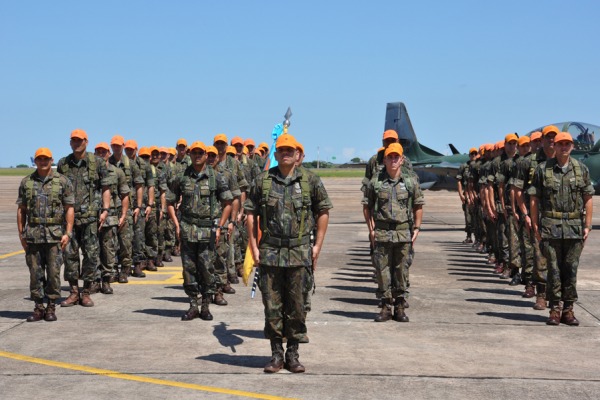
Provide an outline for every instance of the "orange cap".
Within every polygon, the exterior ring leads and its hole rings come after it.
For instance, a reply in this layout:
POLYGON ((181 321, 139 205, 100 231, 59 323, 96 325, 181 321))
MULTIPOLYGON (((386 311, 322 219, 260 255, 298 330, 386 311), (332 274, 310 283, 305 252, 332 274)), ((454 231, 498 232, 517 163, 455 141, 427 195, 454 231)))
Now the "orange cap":
POLYGON ((176 146, 183 145, 187 147, 187 141, 183 138, 181 138, 177 140, 176 145, 176 146))
POLYGON ((295 149, 297 143, 294 137, 290 134, 283 134, 277 139, 276 144, 276 149, 283 147, 291 147, 295 149))
POLYGON ((532 140, 530 141, 534 141, 542 138, 542 132, 538 131, 534 131, 536 132, 531 133, 530 139, 532 140))
POLYGON ((206 147, 204 143, 200 141, 196 141, 195 143, 194 141, 190 147, 190 152, 194 150, 195 149, 200 149, 206 151, 206 147))
POLYGON ((556 126, 552 125, 547 125, 549 126, 544 127, 542 131, 542 135, 544 136, 551 132, 553 132, 557 134, 560 132, 558 128, 556 126))
POLYGON ((169 147, 168 150, 169 154, 174 155, 178 154, 177 153, 177 150, 175 148, 171 147, 169 147))
POLYGON ((140 157, 143 156, 151 156, 151 153, 149 148, 147 147, 141 147, 139 150, 138 154, 140 157))
POLYGON ((530 144, 531 138, 527 136, 523 136, 519 138, 518 143, 519 146, 522 146, 526 144, 530 144))
POLYGON ((249 151, 247 147, 245 146, 244 145, 242 152, 243 154, 248 155, 249 153, 249 151))
POLYGON ((518 143, 518 136, 514 133, 510 133, 505 136, 505 142, 507 143, 511 141, 517 141, 518 143))
POLYGON ((149 149, 150 153, 155 152, 153 151, 160 152, 159 148, 156 146, 151 146, 149 149))
POLYGON ((124 136, 116 135, 112 137, 111 140, 110 144, 113 145, 113 144, 116 145, 124 146, 125 142, 125 141, 123 137, 124 136))
POLYGON ((235 155, 237 152, 236 148, 232 146, 227 146, 226 150, 226 154, 231 154, 235 155))
POLYGON ((469 150, 469 154, 473 153, 477 153, 478 151, 478 149, 476 148, 472 148, 469 150))
POLYGON ((108 151, 110 151, 110 146, 105 142, 99 142, 95 147, 95 149, 104 149, 108 151))
POLYGON ((136 141, 131 139, 126 141, 124 146, 125 148, 136 149, 138 148, 138 145, 136 141))
POLYGON ((504 141, 500 141, 496 143, 496 148, 499 149, 503 149, 504 147, 505 142, 504 141))
POLYGON ((255 143, 253 139, 248 138, 248 139, 245 140, 244 143, 245 146, 251 146, 256 147, 255 143))
POLYGON ((215 146, 208 146, 206 152, 209 153, 218 154, 218 151, 215 146))
POLYGON ((45 157, 52 158, 52 154, 49 148, 38 148, 35 153, 34 159, 36 159, 39 157, 45 157))
POLYGON ((302 144, 298 142, 297 143, 296 147, 297 149, 297 150, 304 154, 304 148, 302 144))
POLYGON ((88 135, 87 134, 84 130, 80 129, 76 129, 71 132, 71 138, 88 139, 88 135))
POLYGON ((213 144, 219 141, 224 141, 222 142, 228 143, 228 140, 226 135, 224 134, 218 134, 214 137, 213 141, 213 144))
POLYGON ((384 155, 385 156, 387 157, 390 154, 395 153, 400 155, 401 157, 403 154, 403 148, 401 144, 399 143, 391 143, 386 149, 384 155))
POLYGON ((244 142, 242 138, 238 136, 231 138, 231 145, 233 146, 237 144, 241 144, 244 145, 244 142))
POLYGON ((554 143, 557 143, 561 141, 568 141, 572 143, 573 143, 573 140, 571 135, 567 132, 559 132, 554 139, 554 143))
POLYGON ((392 130, 386 130, 383 134, 383 140, 391 138, 398 139, 398 135, 396 131, 392 130))
POLYGON ((160 147, 159 150, 160 153, 168 153, 168 148, 164 147, 160 147))

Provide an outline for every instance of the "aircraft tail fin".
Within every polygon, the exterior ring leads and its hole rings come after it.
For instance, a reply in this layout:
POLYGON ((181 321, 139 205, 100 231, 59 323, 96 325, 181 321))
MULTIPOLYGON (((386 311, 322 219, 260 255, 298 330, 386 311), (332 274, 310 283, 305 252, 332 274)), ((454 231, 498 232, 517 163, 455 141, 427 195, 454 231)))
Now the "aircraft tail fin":
POLYGON ((453 144, 452 145, 451 143, 447 145, 449 146, 451 150, 453 155, 461 154, 456 148, 453 144))

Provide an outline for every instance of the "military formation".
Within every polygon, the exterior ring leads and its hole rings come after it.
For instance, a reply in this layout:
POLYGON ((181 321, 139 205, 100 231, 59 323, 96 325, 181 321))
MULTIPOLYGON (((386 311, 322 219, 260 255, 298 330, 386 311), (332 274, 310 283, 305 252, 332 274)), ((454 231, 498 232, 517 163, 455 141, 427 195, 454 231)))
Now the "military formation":
POLYGON ((274 155, 279 165, 267 169, 269 150, 267 143, 256 145, 252 139, 232 138, 230 142, 225 134, 216 134, 210 147, 197 140, 188 146, 186 139, 179 139, 174 148, 152 146, 139 148, 136 142, 115 134, 109 144, 100 141, 90 153, 87 132, 76 128, 69 137, 72 153, 58 161, 56 171, 52 169, 54 158, 49 148, 39 148, 34 155, 36 171, 22 180, 18 194, 17 226, 30 274, 30 294, 36 306, 27 321, 56 321, 56 306, 61 297, 60 270, 64 262, 64 279, 69 285, 69 296, 60 303, 61 307, 83 306, 93 308, 92 294, 112 295, 114 283, 127 284, 131 278, 144 279, 146 271, 155 271, 180 255, 183 266, 183 288, 191 304, 180 320, 213 320, 209 305, 227 306, 226 294, 235 294, 232 284, 239 284, 247 246, 254 264, 265 310, 265 337, 271 341, 272 358, 264 368, 265 372, 276 372, 285 367, 292 372, 305 372, 299 360, 299 344, 308 342, 306 319, 310 306, 310 291, 313 287, 313 274, 326 232, 331 203, 320 178, 301 166, 304 151, 302 145, 286 132, 277 139, 274 155))
POLYGON ((573 305, 577 298, 576 282, 579 258, 592 227, 592 196, 594 192, 587 167, 570 155, 574 145, 571 135, 567 132, 561 132, 556 126, 550 125, 528 136, 519 137, 513 133, 506 135, 504 139, 494 144, 485 144, 469 150, 469 161, 460 167, 457 177, 457 185, 465 216, 466 237, 463 243, 472 245, 474 250, 487 256, 487 263, 494 266, 493 272, 513 286, 524 285, 523 298, 536 298, 533 308, 537 310, 549 310, 548 325, 580 325, 573 312, 573 305))

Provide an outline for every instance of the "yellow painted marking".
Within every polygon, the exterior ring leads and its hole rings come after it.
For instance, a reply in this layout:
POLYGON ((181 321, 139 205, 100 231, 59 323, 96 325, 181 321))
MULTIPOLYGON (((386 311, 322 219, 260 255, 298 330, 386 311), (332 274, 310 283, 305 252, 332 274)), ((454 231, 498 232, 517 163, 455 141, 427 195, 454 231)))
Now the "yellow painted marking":
POLYGON ((128 284, 139 285, 146 285, 169 284, 181 284, 183 281, 182 270, 182 266, 171 266, 169 267, 159 267, 157 272, 149 271, 144 271, 146 275, 146 278, 128 278, 128 284), (165 279, 159 280, 147 279, 159 275, 157 276, 166 275, 171 275, 165 279))
POLYGON ((17 255, 26 253, 23 251, 25 250, 20 250, 11 253, 3 254, 5 255, 0 255, 0 259, 3 259, 11 257, 17 255))
POLYGON ((119 379, 153 384, 174 387, 190 389, 199 391, 210 392, 243 397, 262 399, 290 399, 282 397, 230 389, 181 382, 147 377, 122 373, 114 371, 79 365, 44 359, 32 357, 15 353, 6 352, 0 350, 0 357, 60 368, 77 371, 119 379))

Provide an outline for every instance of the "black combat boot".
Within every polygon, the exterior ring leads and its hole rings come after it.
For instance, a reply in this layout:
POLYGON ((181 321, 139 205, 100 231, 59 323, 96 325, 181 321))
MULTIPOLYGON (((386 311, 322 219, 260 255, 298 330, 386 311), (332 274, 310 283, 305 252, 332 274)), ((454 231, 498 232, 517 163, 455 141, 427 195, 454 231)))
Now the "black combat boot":
POLYGON ((181 318, 182 321, 187 321, 192 320, 199 317, 200 315, 198 307, 198 298, 195 296, 190 296, 190 307, 188 310, 181 318))
POLYGON ((111 277, 106 276, 108 277, 104 277, 103 280, 102 284, 101 291, 103 294, 113 294, 113 290, 110 284, 111 278, 111 277))
POLYGON ((55 300, 49 300, 46 308, 45 313, 44 319, 49 322, 56 321, 57 319, 55 312, 55 300))
POLYGON ((79 294, 78 281, 76 280, 71 280, 73 281, 69 281, 70 289, 71 287, 70 294, 65 300, 61 302, 61 307, 68 307, 79 304, 80 298, 79 294))
POLYGON ((223 293, 230 294, 235 294, 236 292, 234 288, 232 287, 230 282, 228 280, 226 284, 222 286, 222 289, 223 293))
POLYGON ((145 269, 152 272, 156 272, 157 270, 157 268, 155 264, 153 259, 150 259, 145 262, 145 269))
POLYGON ((165 252, 163 256, 163 261, 166 262, 173 262, 173 259, 171 255, 171 250, 165 250, 165 252))
POLYGON ((121 271, 118 276, 118 282, 121 283, 128 283, 128 276, 130 275, 131 271, 131 266, 126 267, 122 266, 121 271))
POLYGON ((200 313, 200 317, 202 320, 206 320, 208 321, 213 320, 213 316, 210 312, 209 308, 210 300, 210 295, 206 294, 202 296, 202 299, 200 313))
POLYGON ((239 279, 237 275, 238 274, 229 274, 228 277, 228 283, 239 284, 239 279))
POLYGON ((375 317, 374 321, 377 322, 385 322, 391 319, 392 317, 392 310, 391 306, 390 301, 389 299, 382 299, 382 307, 380 313, 375 317))
POLYGON ((395 302, 393 319, 398 322, 409 322, 409 318, 408 317, 405 313, 403 305, 402 298, 398 298, 395 302))
POLYGON ((36 301, 33 313, 25 320, 28 322, 35 322, 39 321, 43 319, 45 315, 45 311, 44 306, 42 301, 40 300, 41 301, 36 301))
POLYGON ((266 364, 264 368, 264 372, 269 373, 275 373, 282 369, 284 365, 284 352, 282 343, 282 339, 272 339, 271 342, 272 357, 270 361, 266 364))
POLYGON ((296 340, 288 340, 286 352, 285 357, 285 366, 290 372, 295 373, 301 373, 305 372, 305 367, 300 363, 298 350, 299 348, 299 342, 296 340))
POLYGON ((144 263, 140 262, 134 264, 134 269, 132 275, 134 277, 144 278, 147 276, 146 275, 143 271, 144 267, 144 263))
POLYGON ((91 298, 91 294, 90 289, 92 286, 93 282, 84 282, 84 285, 80 301, 80 305, 86 307, 93 307, 94 303, 92 299, 91 298))
POLYGON ((219 287, 213 297, 213 303, 220 306, 224 306, 228 305, 228 302, 224 299, 222 287, 219 287))

